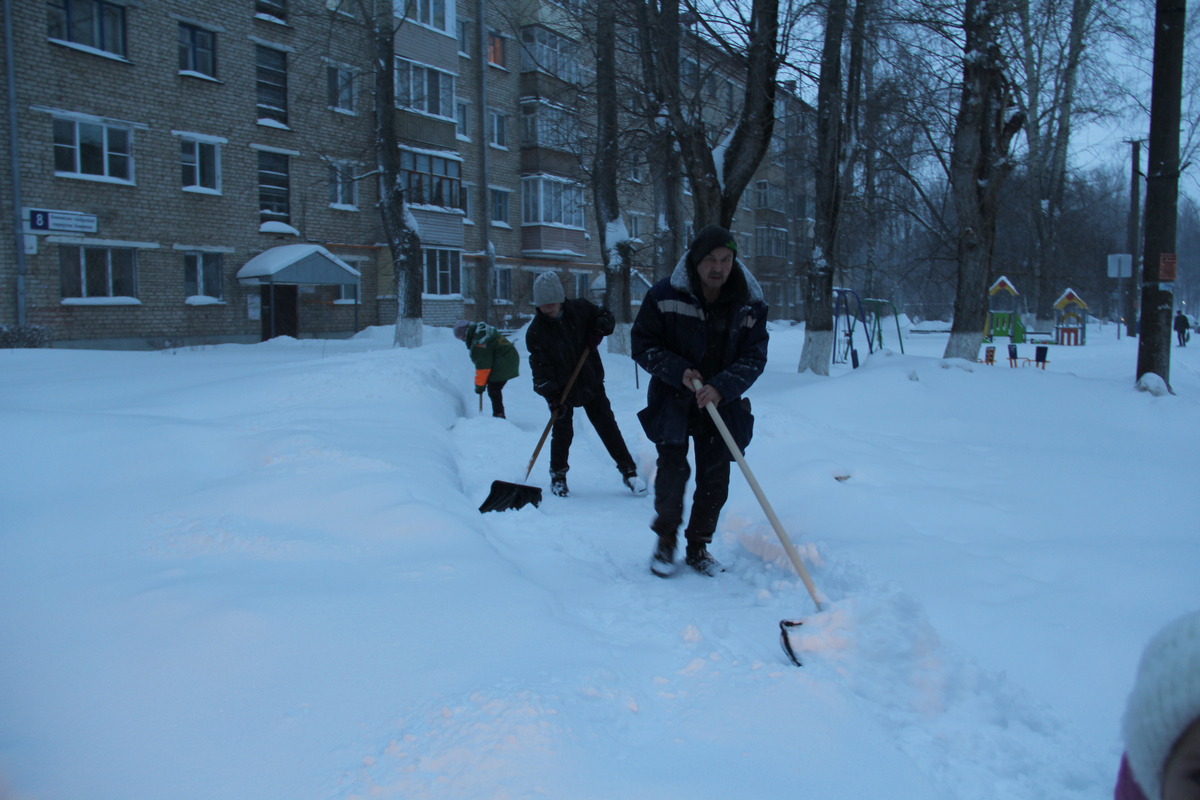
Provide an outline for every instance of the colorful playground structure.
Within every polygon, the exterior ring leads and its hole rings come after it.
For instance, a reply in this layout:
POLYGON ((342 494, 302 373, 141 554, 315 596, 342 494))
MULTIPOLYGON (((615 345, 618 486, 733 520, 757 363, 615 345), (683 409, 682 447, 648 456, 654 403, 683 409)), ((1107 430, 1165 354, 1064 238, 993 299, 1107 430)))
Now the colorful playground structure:
POLYGON ((1054 332, 1056 345, 1086 345, 1086 314, 1089 306, 1069 287, 1060 297, 1054 305, 1056 315, 1054 332))

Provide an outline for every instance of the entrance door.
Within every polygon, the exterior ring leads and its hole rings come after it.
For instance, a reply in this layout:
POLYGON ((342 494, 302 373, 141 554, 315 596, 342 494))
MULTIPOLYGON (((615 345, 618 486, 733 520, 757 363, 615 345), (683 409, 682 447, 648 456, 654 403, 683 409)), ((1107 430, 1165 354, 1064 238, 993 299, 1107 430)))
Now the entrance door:
POLYGON ((268 284, 261 286, 262 339, 265 341, 276 336, 289 336, 298 338, 298 285, 274 285, 268 284), (272 316, 272 305, 275 309, 272 316))

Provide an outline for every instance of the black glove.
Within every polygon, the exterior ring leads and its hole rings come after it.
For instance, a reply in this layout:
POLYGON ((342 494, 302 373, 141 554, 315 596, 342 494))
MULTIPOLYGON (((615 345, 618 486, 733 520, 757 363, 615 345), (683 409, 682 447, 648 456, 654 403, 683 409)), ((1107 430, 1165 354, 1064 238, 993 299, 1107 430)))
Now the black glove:
POLYGON ((598 352, 599 345, 604 338, 603 334, 593 330, 587 335, 587 346, 594 352, 598 352))
POLYGON ((552 399, 548 399, 547 401, 549 409, 552 414, 556 413, 560 410, 561 406, 560 401, 552 399))
POLYGON ((485 385, 475 385, 475 393, 482 395, 485 391, 485 385))

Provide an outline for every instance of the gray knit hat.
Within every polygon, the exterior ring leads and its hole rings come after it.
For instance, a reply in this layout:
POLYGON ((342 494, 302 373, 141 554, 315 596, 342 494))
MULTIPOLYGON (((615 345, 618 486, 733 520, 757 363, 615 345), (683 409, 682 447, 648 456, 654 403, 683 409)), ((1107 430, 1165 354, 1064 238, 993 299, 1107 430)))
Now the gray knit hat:
POLYGON ((455 337, 460 340, 465 340, 466 333, 471 323, 465 319, 460 319, 453 325, 453 332, 455 337))
POLYGON ((1136 780, 1148 799, 1161 799, 1163 768, 1173 746, 1179 738, 1200 716, 1200 612, 1193 612, 1169 624, 1151 639, 1143 652, 1134 687, 1129 697, 1123 724, 1127 758, 1136 780))
POLYGON ((538 306, 565 302, 565 293, 561 282, 556 272, 548 271, 540 274, 533 283, 533 305, 538 306))

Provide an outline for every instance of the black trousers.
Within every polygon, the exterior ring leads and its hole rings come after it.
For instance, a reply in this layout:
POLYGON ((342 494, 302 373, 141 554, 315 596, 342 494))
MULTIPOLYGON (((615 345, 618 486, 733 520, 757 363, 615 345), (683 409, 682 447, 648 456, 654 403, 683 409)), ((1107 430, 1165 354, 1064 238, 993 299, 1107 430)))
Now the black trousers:
POLYGON ((505 418, 505 412, 503 404, 502 391, 507 381, 500 381, 486 383, 486 390, 492 407, 493 417, 505 418))
POLYGON ((1179 346, 1186 346, 1187 341, 1188 337, 1188 330, 1181 330, 1177 332, 1178 342, 1179 346))
MULTIPOLYGON (((685 539, 690 544, 709 544, 716 529, 720 513, 727 499, 730 473, 730 455, 726 445, 713 424, 694 425, 690 433, 694 446, 696 466, 696 482, 689 519, 685 532, 685 539)), ((674 539, 683 520, 683 499, 690 473, 688 461, 688 445, 663 445, 658 445, 657 473, 655 480, 655 507, 656 517, 651 527, 659 536, 674 539)))
MULTIPOLYGON (((581 406, 619 470, 626 476, 636 474, 636 466, 618 427, 607 395, 601 392, 596 398, 581 406)), ((573 440, 573 407, 563 405, 552 429, 550 460, 550 470, 552 474, 565 474, 569 468, 568 460, 569 450, 573 440)))

